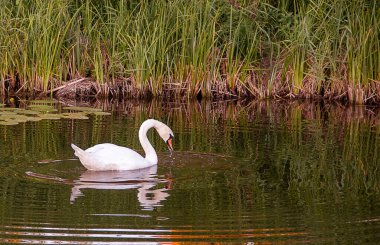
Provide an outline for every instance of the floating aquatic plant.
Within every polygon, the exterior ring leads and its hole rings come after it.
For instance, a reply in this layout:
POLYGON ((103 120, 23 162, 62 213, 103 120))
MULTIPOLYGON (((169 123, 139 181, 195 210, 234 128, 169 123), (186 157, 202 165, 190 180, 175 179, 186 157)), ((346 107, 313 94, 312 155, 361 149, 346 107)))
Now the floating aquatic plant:
POLYGON ((80 112, 78 113, 63 113, 61 114, 62 118, 67 119, 89 119, 89 117, 84 113, 80 113, 80 112))
POLYGON ((20 111, 16 112, 19 114, 30 115, 38 115, 42 112, 34 110, 22 110, 24 111, 20 111))
POLYGON ((35 100, 27 101, 31 104, 38 104, 36 105, 44 104, 48 104, 48 105, 60 103, 56 100, 52 99, 47 99, 49 100, 35 100))
POLYGON ((30 108, 37 111, 46 112, 56 112, 59 110, 54 107, 49 105, 38 104, 40 105, 35 104, 34 105, 30 105, 29 108, 30 108))
POLYGON ((16 121, 0 121, 0 125, 11 126, 11 125, 15 125, 20 124, 16 121))
POLYGON ((98 116, 102 116, 111 115, 113 114, 109 112, 99 111, 97 112, 92 112, 93 115, 98 116))
POLYGON ((85 107, 71 106, 73 107, 65 107, 61 108, 64 110, 75 111, 80 111, 89 113, 98 112, 102 112, 102 109, 95 108, 85 107))
POLYGON ((72 107, 65 107, 61 108, 57 102, 53 100, 34 100, 30 102, 25 101, 24 103, 29 104, 24 108, 18 108, 8 107, 0 108, 0 125, 16 125, 20 123, 29 122, 34 122, 42 120, 55 120, 64 119, 83 120, 90 119, 88 115, 92 115, 101 116, 111 115, 111 113, 102 111, 101 109, 95 108, 74 106, 72 107), (63 111, 62 114, 58 112, 63 111))
POLYGON ((62 118, 62 115, 58 114, 51 114, 47 113, 45 114, 39 114, 38 117, 40 117, 42 119, 54 120, 58 120, 62 118))

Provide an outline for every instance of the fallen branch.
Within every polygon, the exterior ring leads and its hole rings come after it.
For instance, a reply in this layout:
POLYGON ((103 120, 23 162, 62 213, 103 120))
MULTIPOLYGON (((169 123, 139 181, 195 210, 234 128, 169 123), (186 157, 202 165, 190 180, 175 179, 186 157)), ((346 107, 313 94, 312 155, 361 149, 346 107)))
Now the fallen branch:
POLYGON ((70 82, 69 82, 64 85, 63 85, 51 90, 49 90, 45 92, 46 94, 53 93, 64 88, 75 84, 86 80, 89 78, 81 78, 74 81, 70 82))

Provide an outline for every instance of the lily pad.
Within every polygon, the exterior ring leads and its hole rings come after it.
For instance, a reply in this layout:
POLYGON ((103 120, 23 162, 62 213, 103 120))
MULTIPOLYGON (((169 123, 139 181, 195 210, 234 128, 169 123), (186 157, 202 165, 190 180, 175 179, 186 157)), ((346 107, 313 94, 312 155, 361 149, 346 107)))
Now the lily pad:
POLYGON ((37 116, 35 117, 30 116, 29 118, 28 116, 28 121, 32 122, 41 121, 43 118, 37 116))
POLYGON ((72 107, 63 107, 64 110, 76 111, 80 111, 88 113, 100 112, 103 110, 98 108, 82 107, 74 106, 72 107))
POLYGON ((31 115, 36 115, 41 114, 41 112, 33 110, 23 110, 25 111, 21 111, 17 112, 18 114, 31 115))
POLYGON ((0 125, 5 125, 9 126, 12 125, 16 125, 19 123, 16 121, 0 121, 0 125))
POLYGON ((0 111, 0 115, 7 115, 5 116, 17 115, 17 113, 12 111, 0 111))
POLYGON ((17 116, 12 116, 10 119, 17 122, 22 123, 22 122, 26 122, 28 121, 28 117, 24 115, 15 115, 17 116))
POLYGON ((62 113, 61 116, 62 114, 62 118, 69 119, 89 119, 89 117, 87 117, 85 113, 62 113))
POLYGON ((42 119, 54 120, 58 120, 62 118, 62 115, 60 114, 41 114, 37 116, 40 117, 42 119))
POLYGON ((111 113, 107 112, 100 111, 98 112, 94 112, 91 114, 100 116, 109 115, 113 115, 111 113))
POLYGON ((0 108, 1 111, 14 111, 18 109, 19 108, 7 107, 3 107, 5 108, 0 108))
POLYGON ((31 104, 55 104, 59 102, 56 100, 32 100, 28 102, 31 104))
POLYGON ((58 111, 57 109, 49 105, 29 105, 29 108, 32 108, 34 110, 44 112, 54 112, 58 111))

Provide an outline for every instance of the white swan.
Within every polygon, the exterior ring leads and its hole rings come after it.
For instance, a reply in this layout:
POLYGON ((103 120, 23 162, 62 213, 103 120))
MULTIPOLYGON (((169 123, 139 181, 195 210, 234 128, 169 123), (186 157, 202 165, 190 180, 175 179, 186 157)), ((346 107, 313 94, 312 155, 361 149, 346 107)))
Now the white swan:
POLYGON ((172 142, 174 135, 171 129, 163 123, 153 119, 148 119, 141 124, 139 131, 139 140, 145 152, 145 158, 136 152, 128 148, 115 145, 109 143, 99 144, 85 150, 82 149, 73 144, 71 146, 75 152, 74 154, 78 157, 85 168, 95 171, 118 170, 132 170, 149 167, 149 166, 156 165, 158 161, 157 155, 146 135, 148 130, 153 127, 155 128, 160 136, 166 143, 170 151, 173 151, 172 142))

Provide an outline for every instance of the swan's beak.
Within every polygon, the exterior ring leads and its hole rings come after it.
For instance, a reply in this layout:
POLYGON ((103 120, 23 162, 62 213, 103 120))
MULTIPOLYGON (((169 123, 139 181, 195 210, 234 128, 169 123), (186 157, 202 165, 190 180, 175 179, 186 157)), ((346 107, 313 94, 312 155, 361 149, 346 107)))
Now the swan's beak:
POLYGON ((172 141, 173 137, 171 135, 170 137, 166 142, 167 145, 169 150, 172 152, 173 150, 172 141))

